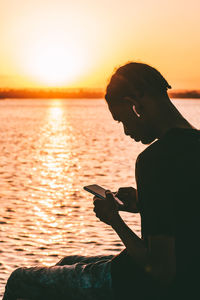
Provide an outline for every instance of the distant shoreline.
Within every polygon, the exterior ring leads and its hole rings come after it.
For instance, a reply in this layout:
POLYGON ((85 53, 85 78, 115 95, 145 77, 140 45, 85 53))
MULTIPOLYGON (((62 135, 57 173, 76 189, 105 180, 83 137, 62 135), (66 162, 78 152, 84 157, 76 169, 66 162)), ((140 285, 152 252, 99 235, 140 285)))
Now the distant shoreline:
POLYGON ((68 89, 60 89, 56 88, 58 89, 0 89, 0 99, 7 99, 5 98, 13 99, 11 98, 20 99, 25 99, 29 98, 34 99, 50 99, 54 98, 67 99, 67 98, 74 99, 81 99, 88 98, 86 99, 102 98, 104 97, 104 93, 103 89, 89 89, 85 88, 73 89, 74 88, 68 89))
MULTIPOLYGON (((61 89, 55 88, 57 89, 0 89, 0 99, 53 99, 57 98, 64 99, 99 99, 104 98, 105 92, 103 89, 80 88, 72 89, 74 88, 68 89, 61 89)), ((178 98, 185 99, 200 99, 200 90, 181 90, 177 91, 176 90, 169 92, 169 97, 174 99, 178 98)))

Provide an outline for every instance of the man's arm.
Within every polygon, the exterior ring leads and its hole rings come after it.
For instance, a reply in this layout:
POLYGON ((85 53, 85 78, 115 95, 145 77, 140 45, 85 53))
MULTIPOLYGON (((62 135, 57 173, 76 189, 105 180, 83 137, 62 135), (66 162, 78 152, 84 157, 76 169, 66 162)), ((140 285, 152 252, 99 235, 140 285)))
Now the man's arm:
POLYGON ((159 282, 157 283, 163 286, 166 286, 170 284, 174 278, 176 271, 175 246, 175 241, 174 237, 162 235, 149 236, 148 249, 143 240, 138 237, 126 224, 122 219, 118 212, 113 198, 112 193, 107 193, 107 197, 105 201, 99 200, 95 197, 95 207, 94 211, 99 219, 112 227, 118 235, 122 241, 126 248, 127 252, 132 260, 142 268, 153 280, 159 282))
POLYGON ((175 242, 175 238, 172 236, 162 235, 148 236, 149 254, 147 270, 150 275, 154 278, 160 282, 160 284, 167 285, 171 283, 175 277, 176 273, 176 259, 175 242))
POLYGON ((112 218, 111 224, 110 224, 115 231, 118 235, 125 246, 129 255, 133 260, 136 263, 142 267, 144 267, 147 263, 147 253, 148 253, 147 249, 143 240, 141 239, 128 227, 119 214, 112 218))
POLYGON ((137 191, 135 188, 131 187, 122 187, 118 189, 118 190, 114 195, 122 201, 124 205, 119 206, 119 210, 121 211, 125 211, 133 213, 139 213, 138 203, 137 198, 137 191))
POLYGON ((149 247, 147 249, 144 244, 144 241, 139 238, 125 223, 120 216, 112 219, 112 227, 118 235, 124 244, 129 255, 133 260, 137 264, 153 279, 157 281, 162 285, 167 285, 171 283, 175 276, 176 270, 175 245, 175 241, 174 237, 162 235, 150 236, 148 240, 149 247))

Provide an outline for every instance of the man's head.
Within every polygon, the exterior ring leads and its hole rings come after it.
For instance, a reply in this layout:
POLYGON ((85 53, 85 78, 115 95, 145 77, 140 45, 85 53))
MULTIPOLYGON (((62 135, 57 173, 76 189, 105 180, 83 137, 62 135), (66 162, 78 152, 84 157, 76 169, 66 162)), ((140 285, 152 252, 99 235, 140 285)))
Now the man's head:
POLYGON ((114 119, 123 123, 125 134, 130 135, 132 138, 145 144, 151 143, 154 139, 158 138, 159 133, 157 131, 159 115, 162 111, 164 107, 170 103, 167 93, 167 89, 171 88, 162 75, 155 69, 145 64, 132 62, 134 63, 129 63, 119 68, 111 78, 110 83, 108 84, 105 98, 107 102, 114 119))

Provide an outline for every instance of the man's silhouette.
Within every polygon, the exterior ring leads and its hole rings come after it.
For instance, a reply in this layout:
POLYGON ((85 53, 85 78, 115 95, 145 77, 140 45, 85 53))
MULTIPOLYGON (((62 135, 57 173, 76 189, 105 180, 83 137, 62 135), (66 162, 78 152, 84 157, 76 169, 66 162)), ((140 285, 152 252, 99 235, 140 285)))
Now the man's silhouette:
POLYGON ((142 240, 126 225, 120 216, 111 192, 107 193, 107 201, 101 201, 95 197, 94 201, 96 214, 99 219, 108 224, 116 231, 127 249, 112 261, 112 276, 115 293, 122 299, 124 295, 148 299, 151 295, 155 299, 171 299, 191 299, 198 289, 199 273, 199 206, 200 198, 199 194, 200 182, 200 132, 191 125, 180 113, 168 98, 167 90, 170 86, 160 73, 155 69, 145 64, 137 63, 130 63, 118 69, 111 79, 107 89, 106 100, 114 120, 121 122, 124 128, 124 132, 137 142, 140 141, 144 144, 152 144, 143 151, 136 160, 136 174, 137 190, 133 188, 123 188, 118 190, 118 197, 125 202, 125 210, 140 213, 141 217, 142 240))

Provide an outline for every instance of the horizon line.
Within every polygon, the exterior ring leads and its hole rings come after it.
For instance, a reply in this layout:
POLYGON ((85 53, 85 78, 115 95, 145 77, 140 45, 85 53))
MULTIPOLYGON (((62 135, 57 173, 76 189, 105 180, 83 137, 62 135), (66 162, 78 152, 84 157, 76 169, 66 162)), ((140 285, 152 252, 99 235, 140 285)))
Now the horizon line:
MULTIPOLYGON (((61 99, 68 98, 77 98, 82 99, 86 98, 90 99, 95 98, 104 98, 105 94, 105 89, 101 88, 17 88, 19 89, 13 88, 0 88, 0 99, 25 99, 29 98, 36 99, 44 99, 63 98, 61 99)), ((169 98, 193 98, 200 99, 200 90, 193 90, 195 89, 190 90, 186 89, 182 90, 172 90, 168 91, 169 98)))

